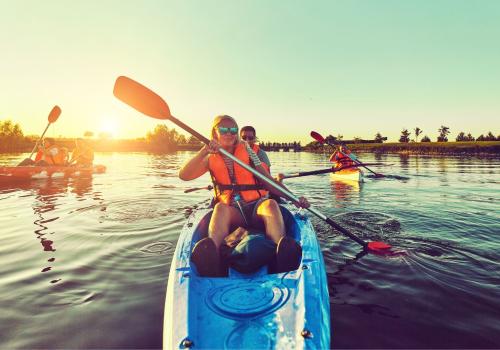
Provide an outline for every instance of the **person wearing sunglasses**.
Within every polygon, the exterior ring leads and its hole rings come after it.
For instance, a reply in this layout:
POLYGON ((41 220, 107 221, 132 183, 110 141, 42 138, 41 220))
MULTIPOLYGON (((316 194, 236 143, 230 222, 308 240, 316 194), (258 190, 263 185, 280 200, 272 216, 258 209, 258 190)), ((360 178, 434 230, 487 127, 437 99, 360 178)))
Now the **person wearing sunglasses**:
POLYGON ((334 168, 338 168, 347 167, 351 166, 355 164, 353 160, 351 159, 349 155, 352 152, 344 145, 339 145, 335 152, 330 156, 329 161, 333 163, 334 163, 334 168))
POLYGON ((262 162, 266 164, 269 169, 271 164, 266 152, 257 144, 257 140, 255 128, 251 126, 243 126, 240 131, 240 135, 241 139, 247 142, 248 144, 261 160, 262 162))
MULTIPOLYGON (((228 115, 220 115, 214 119, 211 131, 211 142, 203 147, 196 155, 185 163, 179 172, 180 179, 187 181, 195 179, 209 172, 214 183, 215 197, 215 204, 208 228, 208 237, 197 242, 191 254, 191 260, 196 267, 199 274, 203 276, 218 277, 227 275, 227 268, 220 258, 220 252, 226 238, 233 229, 240 227, 257 227, 263 228, 267 237, 277 245, 274 272, 281 272, 294 270, 300 265, 302 251, 300 245, 294 240, 286 235, 284 221, 278 203, 273 199, 269 199, 269 191, 280 195, 279 191, 266 184, 261 183, 253 174, 217 151, 222 148, 270 179, 273 180, 265 164, 250 147, 247 143, 240 140, 236 121, 228 115)), ((302 196, 297 206, 308 207, 309 203, 302 196)))
MULTIPOLYGON (((267 154, 256 142, 257 140, 255 128, 251 126, 244 126, 240 131, 240 135, 241 139, 247 142, 248 144, 257 155, 263 163, 267 166, 266 170, 270 173, 271 164, 267 154)), ((287 188, 282 182, 284 178, 284 174, 278 173, 274 180, 278 181, 283 187, 287 188)), ((271 192, 270 197, 275 199, 279 201, 279 196, 275 196, 271 192)))

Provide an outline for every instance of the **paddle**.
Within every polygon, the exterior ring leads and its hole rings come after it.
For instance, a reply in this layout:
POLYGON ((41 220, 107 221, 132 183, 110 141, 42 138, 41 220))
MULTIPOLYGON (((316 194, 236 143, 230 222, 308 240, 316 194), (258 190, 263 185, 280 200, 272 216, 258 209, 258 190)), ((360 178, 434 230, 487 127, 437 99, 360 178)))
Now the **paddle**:
POLYGON ((212 190, 213 188, 213 186, 209 185, 208 186, 202 187, 192 188, 184 190, 184 193, 188 193, 200 190, 212 190))
POLYGON ((36 150, 38 146, 38 145, 43 138, 50 125, 56 121, 59 117, 61 113, 61 110, 59 106, 55 105, 51 111, 48 116, 48 123, 45 129, 40 137, 37 141, 29 157, 22 161, 21 164, 26 162, 31 159, 32 156, 36 150))
POLYGON ((381 165, 384 163, 364 163, 360 164, 356 164, 339 168, 327 168, 313 171, 301 172, 290 174, 286 174, 281 178, 283 179, 301 177, 306 176, 323 174, 328 173, 333 173, 346 169, 351 168, 368 165, 381 165))
MULTIPOLYGON (((125 76, 119 76, 115 83, 113 93, 117 98, 145 115, 158 119, 167 119, 191 134, 207 145, 211 142, 209 140, 176 118, 171 115, 170 110, 167 104, 159 95, 137 82, 125 76)), ((265 184, 284 197, 298 204, 299 199, 287 189, 282 187, 269 178, 246 164, 222 148, 220 148, 219 152, 232 160, 261 180, 265 184)), ((306 209, 353 240, 364 248, 373 251, 385 250, 392 247, 384 242, 366 242, 361 239, 315 209, 311 207, 306 209)))
MULTIPOLYGON (((361 163, 354 154, 346 154, 340 151, 339 152, 345 156, 349 157, 349 158, 375 175, 375 177, 385 177, 385 175, 378 173, 375 172, 370 169, 366 166, 361 163)), ((311 131, 310 136, 322 144, 326 143, 331 146, 333 145, 318 133, 314 131, 311 131)))

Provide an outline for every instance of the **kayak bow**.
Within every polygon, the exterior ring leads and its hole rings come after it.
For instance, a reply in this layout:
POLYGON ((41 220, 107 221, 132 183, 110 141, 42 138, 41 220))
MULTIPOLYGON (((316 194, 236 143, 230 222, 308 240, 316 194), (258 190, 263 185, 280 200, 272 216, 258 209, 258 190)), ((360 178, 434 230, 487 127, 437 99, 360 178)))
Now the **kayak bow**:
POLYGON ((58 166, 21 166, 11 167, 13 166, 0 167, 0 184, 7 184, 13 182, 36 180, 51 179, 73 177, 77 177, 94 173, 104 173, 106 169, 105 165, 95 165, 91 167, 58 166))
POLYGON ((242 274, 230 268, 228 277, 217 278, 201 277, 197 274, 195 265, 190 264, 191 250, 196 242, 207 235, 212 209, 199 210, 191 215, 181 232, 170 269, 165 306, 163 334, 163 349, 174 349, 196 348, 205 349, 302 349, 311 348, 324 349, 330 347, 330 307, 325 268, 321 251, 313 228, 308 218, 298 213, 292 214, 286 209, 282 208, 288 234, 301 244, 303 251, 301 265, 297 270, 285 273, 269 274, 266 266, 251 274, 242 274))
POLYGON ((362 170, 356 167, 353 167, 330 173, 330 178, 333 180, 347 181, 358 182, 362 182, 363 180, 363 175, 364 175, 362 170))

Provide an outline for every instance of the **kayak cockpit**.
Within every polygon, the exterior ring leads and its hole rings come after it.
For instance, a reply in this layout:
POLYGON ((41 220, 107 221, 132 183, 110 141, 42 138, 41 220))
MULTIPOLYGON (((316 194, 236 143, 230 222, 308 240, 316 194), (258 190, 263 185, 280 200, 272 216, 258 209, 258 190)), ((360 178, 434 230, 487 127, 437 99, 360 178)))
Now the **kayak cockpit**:
MULTIPOLYGON (((245 277, 267 274, 273 272, 271 267, 276 250, 276 244, 267 238, 264 228, 244 227, 250 234, 244 238, 234 247, 228 252, 221 249, 221 260, 228 265, 228 271, 229 277, 245 277)), ((280 206, 286 229, 287 236, 293 238, 295 241, 300 242, 301 236, 297 223, 292 214, 285 207, 280 206)), ((192 251, 197 242, 208 236, 208 228, 213 211, 210 211, 200 220, 193 233, 191 244, 189 251, 192 251)), ((199 275, 195 264, 191 262, 190 267, 194 274, 199 275)), ((239 227, 231 227, 230 232, 234 231, 239 227)))

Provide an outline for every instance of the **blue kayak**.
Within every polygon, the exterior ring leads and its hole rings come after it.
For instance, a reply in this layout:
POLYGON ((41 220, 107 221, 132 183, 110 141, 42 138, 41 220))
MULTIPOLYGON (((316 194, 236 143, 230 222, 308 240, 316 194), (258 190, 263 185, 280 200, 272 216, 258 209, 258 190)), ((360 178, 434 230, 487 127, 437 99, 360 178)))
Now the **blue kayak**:
POLYGON ((182 230, 180 235, 172 262, 168 281, 163 330, 163 349, 326 349, 330 348, 330 308, 325 266, 315 231, 308 218, 298 213, 293 214, 281 206, 288 234, 299 242, 303 251, 300 267, 296 271, 274 274, 269 274, 266 266, 251 274, 242 274, 230 268, 228 277, 216 278, 199 276, 194 265, 190 264, 191 250, 197 241, 206 237, 212 209, 199 209, 191 215, 182 230))

